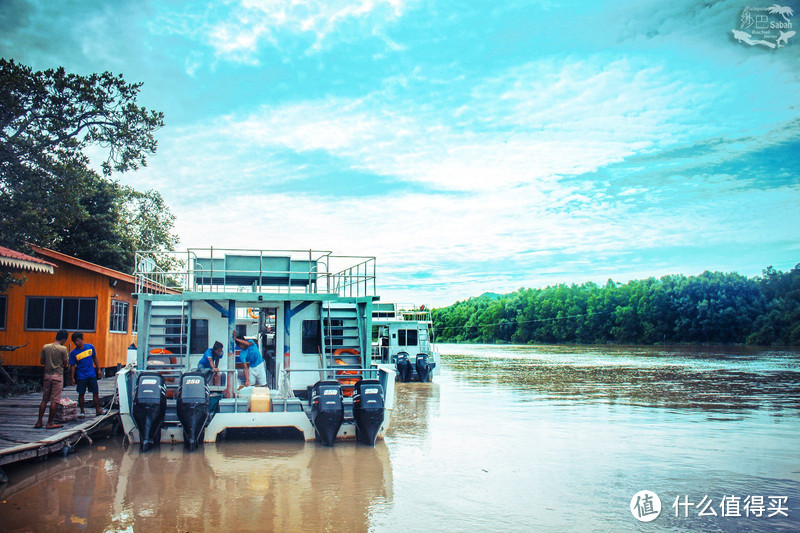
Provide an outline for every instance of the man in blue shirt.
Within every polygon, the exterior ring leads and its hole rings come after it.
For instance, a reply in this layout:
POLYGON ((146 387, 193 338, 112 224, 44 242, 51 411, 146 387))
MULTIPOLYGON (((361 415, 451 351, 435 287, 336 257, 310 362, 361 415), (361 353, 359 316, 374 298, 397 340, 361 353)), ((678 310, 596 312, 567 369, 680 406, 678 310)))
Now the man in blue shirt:
POLYGON ((197 370, 204 374, 206 382, 209 383, 213 375, 216 378, 219 374, 219 363, 223 350, 223 344, 216 340, 213 347, 206 350, 198 363, 197 370))
POLYGON ((97 381, 101 376, 101 372, 94 346, 84 342, 83 333, 75 331, 72 335, 72 341, 76 347, 70 352, 69 361, 72 381, 77 384, 78 400, 81 417, 85 417, 84 402, 84 397, 87 387, 92 394, 97 416, 102 415, 102 409, 99 398, 99 390, 97 381))
POLYGON ((244 368, 245 386, 262 386, 266 386, 266 374, 264 360, 255 342, 244 338, 243 334, 238 337, 236 332, 233 333, 234 341, 241 351, 236 361, 244 364, 244 368))

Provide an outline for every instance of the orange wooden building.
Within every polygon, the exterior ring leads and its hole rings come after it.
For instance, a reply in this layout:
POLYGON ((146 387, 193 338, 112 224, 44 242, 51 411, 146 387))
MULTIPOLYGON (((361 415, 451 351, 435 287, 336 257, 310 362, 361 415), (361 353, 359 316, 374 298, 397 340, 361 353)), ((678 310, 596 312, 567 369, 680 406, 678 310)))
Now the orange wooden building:
MULTIPOLYGON (((11 286, 6 294, 0 294, 0 317, 0 345, 13 346, 28 345, 13 351, 1 352, 5 366, 40 366, 40 352, 43 345, 52 342, 58 329, 83 332, 85 342, 95 345, 101 367, 108 368, 126 364, 127 349, 136 339, 135 329, 136 301, 134 297, 135 281, 133 276, 107 268, 48 249, 33 246, 36 255, 54 267, 51 272, 25 272, 26 282, 21 286, 11 286)), ((70 339, 67 349, 74 348, 70 339)))

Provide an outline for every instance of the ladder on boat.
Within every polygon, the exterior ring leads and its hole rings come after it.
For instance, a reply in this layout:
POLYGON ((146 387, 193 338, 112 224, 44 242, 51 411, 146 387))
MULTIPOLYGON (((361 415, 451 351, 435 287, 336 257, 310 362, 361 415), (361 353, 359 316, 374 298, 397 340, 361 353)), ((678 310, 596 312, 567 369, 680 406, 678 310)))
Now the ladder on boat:
POLYGON ((360 370, 364 364, 364 355, 361 348, 361 341, 363 337, 362 322, 359 318, 357 304, 347 304, 327 302, 323 310, 323 339, 325 368, 336 369, 335 377, 340 383, 346 395, 350 395, 355 382, 363 376, 360 370))
POLYGON ((144 370, 158 372, 164 376, 167 388, 168 398, 172 398, 178 388, 181 374, 188 369, 188 340, 190 336, 190 319, 189 306, 183 302, 171 303, 151 302, 149 312, 146 333, 145 356, 144 370))
POLYGON ((429 354, 431 353, 431 349, 429 337, 429 331, 427 327, 425 328, 418 328, 418 346, 420 352, 429 354))

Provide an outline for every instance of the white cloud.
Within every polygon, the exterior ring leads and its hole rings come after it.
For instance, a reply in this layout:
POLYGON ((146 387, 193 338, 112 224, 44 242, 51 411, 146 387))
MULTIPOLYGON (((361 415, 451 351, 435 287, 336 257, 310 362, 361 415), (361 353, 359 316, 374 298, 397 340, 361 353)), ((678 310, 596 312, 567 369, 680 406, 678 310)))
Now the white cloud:
MULTIPOLYGON (((605 62, 600 56, 588 61, 546 61, 527 64, 468 87, 464 80, 454 80, 448 92, 432 92, 429 100, 421 103, 415 96, 431 89, 425 82, 402 79, 384 89, 354 99, 332 98, 265 107, 245 117, 233 117, 217 125, 220 134, 266 150, 288 150, 298 153, 322 150, 346 162, 351 168, 453 190, 488 190, 585 173, 636 154, 684 146, 722 135, 758 136, 787 123, 781 109, 791 109, 797 99, 780 103, 754 121, 751 107, 730 99, 728 85, 698 76, 695 81, 687 72, 669 73, 658 67, 642 68, 628 61, 605 62)), ((798 85, 787 79, 787 86, 798 85)))
POLYGON ((700 206, 693 202, 641 210, 600 202, 582 212, 553 208, 578 197, 570 190, 543 192, 533 186, 512 190, 486 191, 466 196, 403 194, 390 201, 359 198, 335 199, 289 194, 254 194, 211 199, 201 205, 176 209, 184 246, 289 249, 312 247, 347 255, 374 254, 378 259, 380 292, 388 298, 440 304, 487 291, 510 291, 522 286, 540 286, 546 283, 634 278, 646 267, 633 263, 625 264, 621 257, 635 257, 644 250, 697 245, 698 233, 707 247, 731 242, 731 230, 744 213, 734 207, 746 201, 754 206, 747 213, 765 213, 759 219, 745 219, 749 229, 732 237, 744 246, 757 241, 771 227, 782 227, 788 239, 799 220, 785 220, 785 214, 800 197, 800 190, 791 187, 755 194, 744 190, 721 194, 719 200, 700 206), (596 263, 602 258, 611 265, 608 271, 596 263))
POLYGON ((193 23, 173 22, 174 14, 163 18, 161 22, 171 28, 166 30, 159 28, 153 31, 172 31, 201 39, 211 46, 218 55, 226 59, 251 64, 258 64, 259 49, 264 46, 280 48, 286 44, 282 38, 284 34, 309 37, 312 41, 305 52, 310 53, 323 49, 333 34, 345 41, 377 37, 385 42, 389 50, 397 51, 405 48, 385 35, 380 29, 402 17, 407 8, 406 0, 241 0, 225 2, 217 6, 209 6, 202 15, 189 15, 193 23))
MULTIPOLYGON (((800 192, 791 186, 751 197, 743 176, 699 175, 658 184, 644 176, 641 183, 624 182, 611 194, 613 175, 594 182, 563 180, 641 154, 657 155, 667 149, 690 149, 698 143, 717 140, 720 147, 694 158, 677 155, 675 173, 687 169, 686 161, 716 163, 786 140, 785 127, 798 97, 760 105, 754 122, 753 105, 742 105, 742 98, 763 88, 732 87, 706 76, 637 65, 635 61, 604 61, 599 57, 581 61, 544 61, 513 68, 472 84, 462 77, 445 86, 424 79, 419 72, 359 98, 330 98, 263 107, 245 115, 231 115, 179 130, 163 146, 158 160, 137 178, 151 184, 170 176, 162 190, 175 209, 183 246, 331 249, 341 254, 375 254, 389 297, 443 304, 466 295, 562 281, 582 281, 596 277, 633 278, 648 267, 623 259, 650 249, 756 242, 771 227, 799 227, 784 220, 800 192), (306 195, 268 192, 280 181, 310 177, 315 169, 298 162, 322 153, 342 169, 390 177, 428 188, 463 192, 380 194, 365 197, 338 197, 310 190, 306 195), (431 98, 421 103, 415 95, 427 91, 431 98), (243 183, 250 193, 240 196, 243 183)), ((788 74, 782 81, 782 90, 797 83, 788 74)))

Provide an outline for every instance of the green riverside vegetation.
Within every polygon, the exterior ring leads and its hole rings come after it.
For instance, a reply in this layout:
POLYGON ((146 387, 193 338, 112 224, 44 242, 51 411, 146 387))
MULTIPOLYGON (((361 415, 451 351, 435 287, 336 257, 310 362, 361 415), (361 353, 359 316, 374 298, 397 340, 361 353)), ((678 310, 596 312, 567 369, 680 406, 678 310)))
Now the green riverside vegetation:
POLYGON ((759 277, 749 278, 736 273, 706 272, 697 276, 672 275, 620 283, 609 280, 603 287, 593 283, 549 286, 541 289, 522 289, 504 296, 489 293, 431 311, 438 342, 517 343, 575 343, 582 344, 605 343, 635 344, 706 343, 800 346, 800 263, 787 273, 768 267, 759 277))

